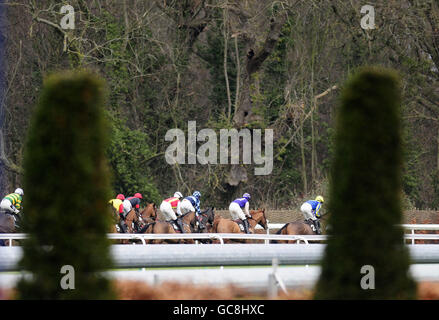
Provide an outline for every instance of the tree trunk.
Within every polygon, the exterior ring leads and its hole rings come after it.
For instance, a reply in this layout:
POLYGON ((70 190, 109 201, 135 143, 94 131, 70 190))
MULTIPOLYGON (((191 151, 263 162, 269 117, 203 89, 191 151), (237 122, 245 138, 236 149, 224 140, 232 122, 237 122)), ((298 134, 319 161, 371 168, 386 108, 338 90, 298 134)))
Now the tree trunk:
POLYGON ((227 59, 228 55, 228 26, 226 9, 224 9, 223 12, 223 17, 224 25, 223 29, 224 45, 224 59, 223 64, 225 81, 226 83, 226 87, 228 106, 228 118, 230 121, 231 117, 231 98, 229 82, 228 75, 227 59))
POLYGON ((242 89, 239 96, 239 108, 235 111, 234 122, 237 127, 241 127, 249 123, 258 119, 253 112, 253 106, 251 98, 251 88, 253 83, 253 79, 252 75, 259 71, 263 63, 270 55, 273 51, 280 36, 281 30, 286 20, 286 16, 283 12, 276 17, 271 19, 270 24, 270 29, 262 48, 256 54, 253 48, 253 41, 248 38, 247 45, 246 69, 245 67, 242 78, 242 89))
POLYGON ((307 185, 307 181, 306 162, 305 154, 304 145, 303 126, 301 126, 300 131, 300 146, 301 152, 302 168, 302 172, 303 190, 304 194, 306 194, 308 189, 307 185))

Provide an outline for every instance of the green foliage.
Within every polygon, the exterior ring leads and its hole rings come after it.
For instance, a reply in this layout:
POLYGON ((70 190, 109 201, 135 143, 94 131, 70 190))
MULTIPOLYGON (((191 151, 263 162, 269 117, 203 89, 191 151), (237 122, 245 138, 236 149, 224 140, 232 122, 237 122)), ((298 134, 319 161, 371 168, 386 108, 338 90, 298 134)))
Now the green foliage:
POLYGON ((92 74, 72 71, 56 74, 47 78, 29 130, 24 163, 25 172, 24 187, 26 191, 26 214, 24 218, 24 231, 29 234, 29 239, 25 241, 23 247, 24 255, 20 264, 23 269, 32 273, 32 279, 21 281, 18 286, 20 299, 105 299, 113 297, 109 281, 98 273, 110 267, 109 244, 106 234, 110 228, 110 214, 107 203, 110 196, 109 177, 105 155, 108 133, 102 107, 104 103, 104 83, 92 74), (75 271, 75 290, 63 290, 60 285, 60 281, 63 276, 60 272, 63 265, 72 265, 75 271))
MULTIPOLYGON (((207 62, 207 66, 211 77, 210 81, 212 86, 212 91, 209 96, 209 98, 214 106, 219 107, 218 112, 221 112, 227 104, 227 99, 226 82, 224 72, 224 49, 225 47, 223 33, 223 27, 221 17, 222 15, 220 10, 216 10, 214 15, 217 19, 213 25, 209 29, 206 34, 207 40, 207 46, 198 45, 198 54, 207 62)), ((233 105, 235 102, 237 64, 235 58, 235 45, 232 38, 228 39, 227 71, 232 102, 233 105)), ((242 46, 238 41, 238 50, 242 51, 242 46)))
POLYGON ((330 237, 322 263, 322 272, 317 285, 316 299, 407 299, 415 297, 415 282, 408 276, 409 260, 408 250, 403 243, 403 229, 396 226, 402 219, 401 195, 402 143, 400 112, 399 78, 391 71, 375 68, 364 68, 349 81, 342 94, 342 101, 337 117, 334 158, 331 170, 329 212, 332 213, 328 222, 331 226, 330 237), (364 265, 373 265, 375 272, 375 289, 363 290, 360 285, 361 278, 365 275, 359 272, 364 265))
POLYGON ((272 53, 267 59, 264 64, 264 69, 261 74, 255 76, 259 77, 258 81, 263 84, 260 94, 252 97, 258 107, 254 112, 262 116, 264 120, 268 123, 277 119, 280 109, 285 105, 284 90, 288 80, 288 75, 287 71, 292 61, 286 57, 289 49, 293 47, 294 43, 293 31, 293 19, 289 18, 283 27, 278 41, 272 53))
POLYGON ((431 175, 432 182, 434 193, 434 195, 433 200, 431 205, 432 209, 437 210, 439 207, 439 171, 437 170, 435 170, 431 175))
MULTIPOLYGON (((120 120, 113 128, 113 141, 109 149, 117 153, 121 150, 136 150, 133 156, 109 153, 115 176, 113 187, 120 192, 131 193, 138 188, 154 200, 158 192, 163 196, 186 184, 188 189, 203 188, 203 198, 211 197, 221 206, 226 206, 231 196, 242 188, 259 195, 253 203, 266 196, 267 206, 277 203, 284 207, 303 190, 302 174, 306 175, 308 192, 317 193, 320 181, 328 175, 333 153, 332 138, 332 112, 334 101, 332 93, 319 99, 312 115, 313 132, 309 116, 303 124, 304 149, 299 148, 301 140, 298 136, 284 148, 286 142, 296 133, 302 117, 308 114, 314 106, 313 97, 332 86, 341 84, 352 69, 370 62, 391 65, 403 74, 403 115, 408 121, 402 125, 410 129, 404 154, 403 190, 413 205, 421 209, 439 205, 437 170, 437 129, 433 119, 438 118, 437 101, 437 57, 432 50, 433 32, 427 4, 415 4, 416 14, 409 14, 414 8, 402 8, 395 2, 384 2, 378 9, 386 15, 386 21, 401 21, 389 27, 367 32, 358 27, 358 10, 341 2, 300 2, 293 8, 276 1, 253 1, 229 10, 219 3, 213 6, 197 1, 167 1, 159 8, 146 1, 135 1, 124 10, 124 5, 98 5, 88 10, 80 0, 82 15, 76 29, 68 31, 67 52, 62 52, 63 40, 56 28, 29 18, 22 22, 23 14, 30 16, 42 11, 49 21, 58 21, 60 3, 51 1, 36 1, 38 11, 20 6, 11 6, 7 13, 12 25, 22 26, 11 29, 10 39, 26 38, 30 31, 29 41, 8 46, 8 56, 21 58, 17 74, 14 62, 9 65, 8 81, 11 85, 5 98, 5 145, 10 161, 22 165, 23 133, 27 130, 35 99, 41 87, 44 74, 51 70, 86 66, 100 73, 106 80, 110 89, 107 107, 114 118, 120 120), (236 188, 227 185, 228 166, 183 165, 179 174, 159 156, 169 144, 162 139, 169 128, 185 128, 188 120, 196 120, 199 128, 231 128, 234 124, 228 117, 226 82, 224 76, 224 13, 227 13, 228 33, 227 71, 230 86, 233 117, 238 76, 235 38, 239 48, 241 94, 247 95, 246 63, 248 50, 253 49, 257 55, 263 47, 273 18, 275 23, 284 12, 288 15, 275 46, 258 71, 252 75, 250 95, 256 120, 246 124, 246 128, 274 128, 276 132, 274 169, 270 177, 254 177, 252 166, 247 166, 248 182, 236 188), (304 109, 288 110, 298 102, 304 102, 304 109), (311 171, 311 156, 314 150, 317 158, 311 171), (305 168, 302 173, 301 151, 304 152, 305 168)), ((20 182, 21 177, 12 171, 4 175, 8 188, 20 182)))
POLYGON ((140 192, 144 197, 145 201, 159 203, 160 196, 154 181, 153 175, 147 165, 147 161, 156 155, 150 149, 147 144, 147 134, 136 130, 131 130, 122 124, 120 120, 113 119, 112 132, 112 138, 111 143, 107 151, 110 164, 113 170, 113 174, 114 178, 113 187, 115 194, 122 193, 126 196, 131 196, 135 193, 140 192))

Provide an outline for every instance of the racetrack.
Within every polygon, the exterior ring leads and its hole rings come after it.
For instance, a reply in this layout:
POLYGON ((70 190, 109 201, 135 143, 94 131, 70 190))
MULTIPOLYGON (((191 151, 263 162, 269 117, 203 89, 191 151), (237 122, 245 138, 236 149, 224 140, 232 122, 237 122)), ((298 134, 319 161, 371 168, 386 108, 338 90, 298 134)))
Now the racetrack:
MULTIPOLYGON (((130 282, 143 283, 154 286, 167 282, 171 282, 196 285, 205 285, 220 288, 230 285, 243 289, 251 293, 264 294, 277 291, 279 286, 286 289, 313 288, 320 274, 320 266, 318 266, 324 252, 325 244, 230 244, 223 245, 217 244, 200 245, 182 244, 166 245, 112 245, 111 252, 115 267, 125 269, 106 271, 109 277, 120 282, 130 282), (280 267, 272 267, 273 261, 277 261, 280 267)), ((428 281, 439 281, 439 245, 408 245, 413 264, 410 269, 411 274, 417 282, 428 281)), ((0 279, 0 289, 12 289, 23 273, 19 272, 5 272, 17 270, 17 263, 20 259, 22 254, 22 247, 0 247, 0 279)))
MULTIPOLYGON (((159 285, 165 282, 177 282, 195 285, 207 285, 217 287, 224 287, 228 285, 233 285, 253 293, 266 293, 269 282, 269 276, 273 271, 273 267, 246 267, 244 268, 232 267, 219 268, 199 268, 179 269, 175 268, 163 269, 126 270, 112 271, 107 272, 109 278, 120 281, 131 281, 142 282, 151 285, 159 285)), ((283 283, 287 289, 293 289, 304 288, 311 289, 315 284, 320 274, 321 266, 282 266, 277 268, 276 274, 283 283)), ((439 264, 415 264, 410 266, 410 273, 417 282, 430 281, 439 281, 439 264)), ((22 275, 16 271, 12 273, 0 273, 0 288, 7 289, 13 288, 22 275)))
MULTIPOLYGON (((325 244, 229 244, 225 245, 215 244, 200 245, 192 244, 181 244, 165 245, 111 245, 111 254, 115 268, 171 267, 203 266, 240 266, 271 265, 273 259, 277 259, 280 265, 294 265, 319 264, 324 254, 325 244)), ((411 257, 412 263, 439 263, 439 245, 409 245, 408 247, 411 257)), ((0 271, 18 271, 18 263, 22 255, 22 247, 0 247, 0 271)))

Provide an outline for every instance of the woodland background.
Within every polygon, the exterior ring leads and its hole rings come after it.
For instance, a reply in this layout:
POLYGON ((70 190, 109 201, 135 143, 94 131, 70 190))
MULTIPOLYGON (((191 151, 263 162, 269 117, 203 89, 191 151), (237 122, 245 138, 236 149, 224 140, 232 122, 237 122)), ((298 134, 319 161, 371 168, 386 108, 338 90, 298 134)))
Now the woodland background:
POLYGON ((59 70, 75 68, 90 68, 107 80, 108 88, 108 104, 106 112, 111 128, 111 144, 108 149, 114 192, 128 195, 141 191, 148 201, 158 202, 179 190, 185 195, 199 189, 202 193, 202 204, 223 207, 244 192, 252 193, 252 206, 264 206, 274 208, 298 206, 303 199, 327 192, 327 179, 333 151, 334 118, 341 85, 359 66, 372 65, 395 68, 400 74, 402 81, 405 157, 403 184, 406 208, 438 209, 439 202, 439 0, 359 1, 355 0, 287 1, 257 0, 87 0, 20 0, 3 2, 6 13, 1 22, 6 48, 5 92, 1 105, 0 155, 2 195, 9 192, 22 183, 22 156, 28 126, 46 75, 59 70), (186 129, 188 120, 197 120, 197 128, 238 128, 274 128, 274 169, 270 176, 254 176, 252 166, 212 165, 168 165, 163 155, 169 143, 163 138, 170 128, 186 129), (62 30, 59 25, 61 18, 60 7, 67 3, 75 8, 75 30, 62 30), (361 28, 361 7, 367 4, 374 6, 376 28, 368 31, 361 28))

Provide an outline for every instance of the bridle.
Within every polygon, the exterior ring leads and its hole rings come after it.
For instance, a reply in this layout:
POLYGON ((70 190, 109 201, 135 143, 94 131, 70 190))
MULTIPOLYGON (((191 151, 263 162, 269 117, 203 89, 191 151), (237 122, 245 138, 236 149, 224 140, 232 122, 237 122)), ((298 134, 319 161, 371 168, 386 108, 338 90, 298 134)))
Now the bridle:
POLYGON ((268 220, 265 216, 265 211, 263 210, 259 210, 261 211, 257 211, 257 213, 262 212, 262 216, 265 220, 265 226, 261 224, 262 218, 260 222, 259 222, 251 216, 249 219, 255 220, 256 224, 260 224, 264 229, 265 230, 267 229, 268 225, 268 220))

